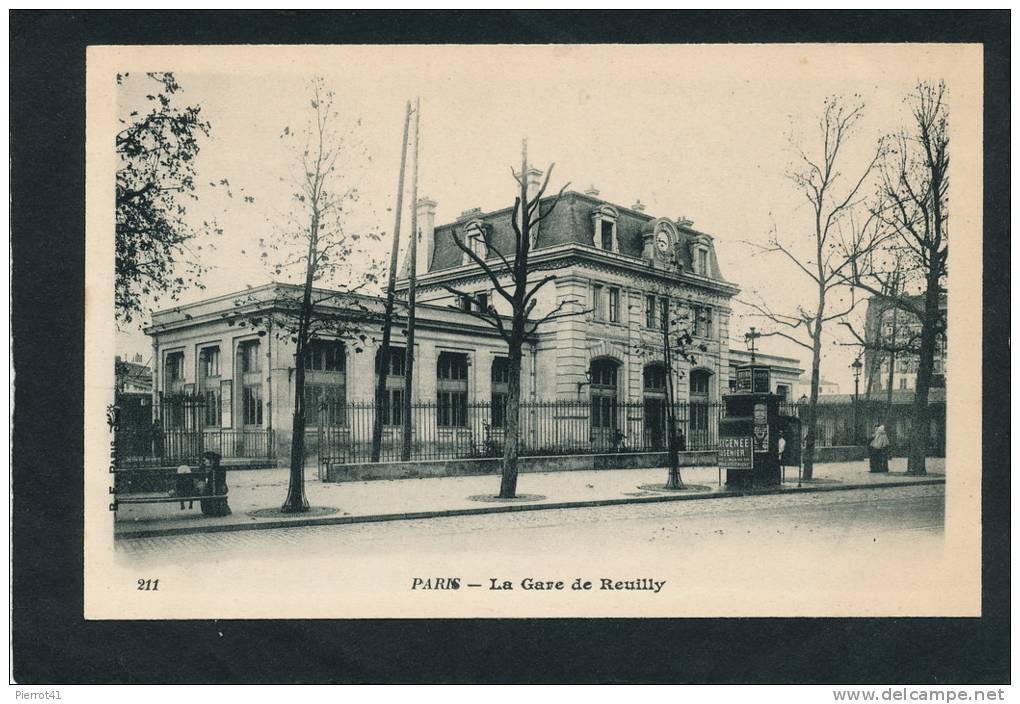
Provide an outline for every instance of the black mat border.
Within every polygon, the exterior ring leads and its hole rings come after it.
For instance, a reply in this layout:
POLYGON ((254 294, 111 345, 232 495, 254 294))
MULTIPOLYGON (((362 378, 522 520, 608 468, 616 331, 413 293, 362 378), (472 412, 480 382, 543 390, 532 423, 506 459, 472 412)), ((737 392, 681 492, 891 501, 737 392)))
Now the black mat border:
POLYGON ((1009 11, 783 12, 420 12, 43 12, 11 11, 12 346, 17 374, 13 437, 13 674, 20 683, 214 682, 396 682, 1003 683, 1009 680, 1009 288, 1009 11), (985 44, 984 378, 983 619, 777 619, 289 621, 85 622, 82 618, 82 420, 78 401, 83 393, 84 51, 88 44, 262 43, 469 43, 816 42, 981 42, 985 44))

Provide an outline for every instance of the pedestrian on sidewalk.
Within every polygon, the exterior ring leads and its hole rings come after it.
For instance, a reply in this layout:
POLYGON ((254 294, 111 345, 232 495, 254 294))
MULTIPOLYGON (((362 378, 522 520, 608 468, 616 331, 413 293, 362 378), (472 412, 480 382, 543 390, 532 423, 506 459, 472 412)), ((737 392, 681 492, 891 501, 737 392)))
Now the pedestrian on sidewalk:
POLYGON ((888 472, 888 456, 889 440, 883 424, 876 425, 873 437, 869 445, 870 465, 870 472, 875 473, 883 473, 888 472))
POLYGON ((205 495, 211 498, 204 498, 200 500, 201 510, 204 515, 211 516, 223 516, 230 515, 231 511, 227 499, 228 489, 226 481, 226 473, 220 464, 221 456, 217 453, 209 451, 203 454, 202 461, 202 466, 207 475, 205 495))

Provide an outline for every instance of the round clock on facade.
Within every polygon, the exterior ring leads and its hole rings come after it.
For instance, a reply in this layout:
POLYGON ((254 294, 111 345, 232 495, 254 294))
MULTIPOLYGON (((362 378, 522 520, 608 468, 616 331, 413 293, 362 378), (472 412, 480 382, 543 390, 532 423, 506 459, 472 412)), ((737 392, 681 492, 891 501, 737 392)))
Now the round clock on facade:
POLYGON ((656 247, 661 253, 665 253, 668 249, 670 245, 670 239, 668 234, 664 231, 660 231, 656 237, 656 247))

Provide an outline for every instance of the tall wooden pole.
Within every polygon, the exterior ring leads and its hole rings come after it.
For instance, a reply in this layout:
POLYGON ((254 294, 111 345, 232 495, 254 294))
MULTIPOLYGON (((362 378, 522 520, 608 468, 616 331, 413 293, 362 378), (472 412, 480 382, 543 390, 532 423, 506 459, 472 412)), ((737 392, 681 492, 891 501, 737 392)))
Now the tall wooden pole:
POLYGON ((672 353, 670 341, 670 299, 668 295, 663 301, 665 308, 661 322, 663 337, 663 352, 666 376, 668 432, 667 436, 668 466, 668 477, 666 488, 675 490, 684 488, 679 469, 678 444, 678 439, 676 435, 675 392, 673 373, 672 353))
MULTIPOLYGON (((372 438, 371 461, 377 463, 380 459, 382 434, 386 415, 389 410, 386 401, 386 381, 388 366, 395 291, 395 282, 397 274, 397 264, 401 223, 409 125, 411 113, 410 101, 407 101, 403 136, 396 205, 395 223, 385 304, 382 343, 377 362, 377 382, 375 398, 375 415, 372 438)), ((412 235, 412 252, 415 243, 412 235)))
POLYGON ((414 350, 417 260, 417 252, 419 236, 417 218, 420 121, 420 98, 416 98, 415 109, 414 146, 412 172, 411 199, 411 239, 409 271, 408 306, 406 341, 406 354, 403 423, 403 442, 401 459, 407 462, 410 458, 412 443, 412 396, 415 353, 414 350))

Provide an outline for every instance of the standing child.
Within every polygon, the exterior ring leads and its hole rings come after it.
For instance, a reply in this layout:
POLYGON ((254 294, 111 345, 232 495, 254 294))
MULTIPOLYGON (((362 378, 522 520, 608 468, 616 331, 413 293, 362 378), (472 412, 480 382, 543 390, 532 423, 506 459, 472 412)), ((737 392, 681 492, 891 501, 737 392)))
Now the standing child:
MULTIPOLYGON (((177 468, 175 491, 176 497, 189 497, 188 508, 193 508, 193 498, 195 494, 194 481, 190 466, 183 464, 177 468)), ((180 503, 180 510, 185 510, 185 503, 182 499, 180 503)))

